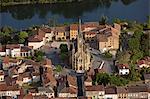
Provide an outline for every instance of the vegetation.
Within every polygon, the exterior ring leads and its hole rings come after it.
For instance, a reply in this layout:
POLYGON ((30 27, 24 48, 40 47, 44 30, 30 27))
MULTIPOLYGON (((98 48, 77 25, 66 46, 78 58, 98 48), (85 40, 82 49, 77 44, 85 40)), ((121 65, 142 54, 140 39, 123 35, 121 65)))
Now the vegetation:
POLYGON ((55 71, 57 72, 61 72, 62 70, 62 66, 58 65, 57 64, 55 71))
POLYGON ((67 59, 68 57, 68 48, 67 44, 61 44, 59 48, 60 48, 60 53, 61 51, 60 57, 63 61, 67 59))
POLYGON ((108 52, 103 53, 103 56, 106 58, 112 58, 112 54, 111 53, 107 51, 108 52))
POLYGON ((119 64, 128 64, 130 60, 130 56, 131 56, 128 51, 123 51, 125 52, 118 52, 117 55, 117 60, 119 64))
POLYGON ((34 58, 37 62, 41 62, 42 61, 44 56, 44 52, 40 51, 35 51, 34 58))
POLYGON ((39 3, 57 3, 64 2, 68 2, 79 1, 77 0, 3 0, 1 1, 3 6, 8 5, 21 4, 26 4, 39 3))
POLYGON ((26 41, 26 40, 28 37, 29 36, 34 33, 32 33, 32 32, 28 30, 29 31, 17 31, 11 27, 7 26, 5 26, 1 28, 0 31, 0 43, 3 44, 9 44, 14 43, 18 44, 19 43, 23 43, 23 45, 26 41))
POLYGON ((24 43, 26 38, 28 37, 28 33, 24 31, 21 31, 19 34, 19 43, 24 43))
POLYGON ((106 73, 98 73, 96 76, 96 82, 101 85, 102 84, 105 86, 108 84, 119 86, 123 86, 129 83, 130 82, 126 79, 122 77, 114 75, 110 75, 106 73))
POLYGON ((108 17, 103 15, 100 20, 99 23, 99 24, 104 25, 107 23, 108 19, 108 17))

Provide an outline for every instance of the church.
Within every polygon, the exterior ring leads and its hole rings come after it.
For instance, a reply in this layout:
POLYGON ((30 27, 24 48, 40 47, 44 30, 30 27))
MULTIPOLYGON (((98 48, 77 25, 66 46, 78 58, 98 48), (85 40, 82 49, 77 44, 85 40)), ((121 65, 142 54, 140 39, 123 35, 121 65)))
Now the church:
POLYGON ((76 72, 81 73, 83 73, 85 71, 89 70, 89 69, 91 65, 91 58, 92 58, 90 53, 88 44, 86 44, 84 38, 83 39, 83 34, 81 28, 81 20, 79 20, 79 25, 77 39, 76 44, 73 45, 72 54, 72 70, 73 68, 76 72))

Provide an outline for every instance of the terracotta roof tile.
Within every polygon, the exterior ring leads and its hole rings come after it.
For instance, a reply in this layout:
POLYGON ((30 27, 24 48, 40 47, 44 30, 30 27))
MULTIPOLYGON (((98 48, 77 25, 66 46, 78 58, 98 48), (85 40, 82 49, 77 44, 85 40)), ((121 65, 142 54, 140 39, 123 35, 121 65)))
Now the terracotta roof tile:
POLYGON ((105 89, 105 94, 116 94, 117 92, 117 90, 115 86, 106 86, 105 89))
POLYGON ((102 85, 94 85, 90 86, 86 86, 86 89, 84 90, 89 91, 104 91, 104 86, 102 85))
POLYGON ((70 87, 66 87, 61 90, 61 93, 66 93, 77 94, 77 88, 75 88, 71 86, 70 87))
POLYGON ((20 48, 20 45, 18 44, 7 44, 6 47, 6 49, 9 49, 20 48))
POLYGON ((120 69, 129 69, 129 65, 127 64, 119 64, 116 66, 120 69))

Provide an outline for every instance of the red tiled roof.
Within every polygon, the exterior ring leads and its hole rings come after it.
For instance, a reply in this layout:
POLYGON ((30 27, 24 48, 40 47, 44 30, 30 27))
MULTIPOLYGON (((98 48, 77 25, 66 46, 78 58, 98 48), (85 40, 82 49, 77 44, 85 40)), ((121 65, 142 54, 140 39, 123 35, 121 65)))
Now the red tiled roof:
POLYGON ((78 30, 78 24, 71 24, 70 26, 70 30, 78 30))
POLYGON ((34 32, 38 32, 34 35, 29 37, 28 40, 30 42, 39 42, 43 41, 43 37, 45 36, 45 32, 40 29, 38 29, 34 32))
POLYGON ((88 31, 90 32, 83 32, 87 35, 96 35, 96 32, 92 31, 88 31))
POLYGON ((77 81, 76 77, 74 77, 69 75, 68 74, 67 79, 69 83, 70 84, 68 85, 77 86, 77 81))
POLYGON ((0 75, 4 75, 4 71, 0 70, 0 75))
POLYGON ((21 52, 27 52, 31 50, 32 50, 32 48, 28 46, 21 46, 21 52))
POLYGON ((20 45, 18 44, 7 44, 6 47, 6 49, 9 49, 20 48, 20 45))
POLYGON ((84 87, 87 88, 84 90, 89 91, 104 91, 104 86, 102 85, 91 85, 93 86, 88 86, 84 87))
POLYGON ((77 88, 75 88, 71 86, 70 87, 66 87, 61 90, 61 93, 66 93, 77 94, 77 88))
POLYGON ((39 28, 46 33, 51 33, 51 29, 49 28, 39 28))
POLYGON ((150 57, 146 56, 148 57, 144 57, 141 61, 140 59, 137 64, 140 65, 145 64, 149 64, 150 66, 150 57))
POLYGON ((8 64, 9 62, 9 57, 7 56, 3 58, 3 63, 8 64))
POLYGON ((117 92, 117 90, 115 86, 106 86, 105 89, 105 94, 116 94, 117 92))
POLYGON ((128 92, 130 93, 134 93, 145 92, 149 92, 150 90, 148 86, 146 85, 138 85, 134 86, 128 86, 128 92))
POLYGON ((0 52, 5 52, 5 46, 0 46, 0 52))
POLYGON ((116 66, 120 69, 129 69, 129 65, 127 64, 119 64, 116 66))
POLYGON ((9 86, 5 84, 0 84, 0 91, 20 91, 18 86, 17 85, 9 86))
POLYGON ((92 27, 98 27, 99 26, 99 22, 85 22, 84 25, 85 28, 92 27))

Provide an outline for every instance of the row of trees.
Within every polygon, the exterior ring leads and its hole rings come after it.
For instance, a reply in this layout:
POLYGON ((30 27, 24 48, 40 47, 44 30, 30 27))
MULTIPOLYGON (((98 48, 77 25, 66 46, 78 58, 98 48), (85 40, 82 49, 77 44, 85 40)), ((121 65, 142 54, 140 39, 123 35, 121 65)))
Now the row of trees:
POLYGON ((79 1, 77 0, 2 0, 2 3, 9 3, 13 2, 20 3, 45 3, 58 2, 66 2, 79 1))
POLYGON ((102 85, 102 83, 105 87, 107 84, 119 86, 123 86, 129 83, 129 80, 125 78, 118 76, 114 75, 110 75, 106 73, 98 73, 96 76, 96 83, 102 85))
POLYGON ((16 43, 20 43, 24 44, 29 36, 32 34, 30 30, 30 32, 22 31, 17 31, 11 27, 7 26, 5 26, 1 28, 0 31, 0 42, 1 44, 16 43))

